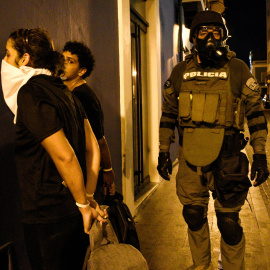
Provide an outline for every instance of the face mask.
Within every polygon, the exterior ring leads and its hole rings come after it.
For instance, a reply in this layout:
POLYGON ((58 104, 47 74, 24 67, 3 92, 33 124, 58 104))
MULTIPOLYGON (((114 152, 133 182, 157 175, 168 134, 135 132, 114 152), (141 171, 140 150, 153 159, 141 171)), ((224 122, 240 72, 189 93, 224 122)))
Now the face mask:
POLYGON ((212 32, 209 32, 207 36, 203 39, 196 38, 196 46, 200 59, 203 62, 201 63, 206 63, 211 64, 211 63, 215 64, 219 59, 218 54, 217 56, 216 52, 222 45, 222 41, 220 40, 216 40, 212 32))
POLYGON ((1 79, 3 95, 6 103, 15 116, 14 120, 14 124, 16 122, 17 104, 17 97, 19 89, 33 76, 35 75, 42 74, 51 75, 50 71, 46 69, 37 69, 30 67, 26 66, 22 66, 19 68, 14 67, 14 66, 9 64, 4 60, 2 60, 1 71, 1 79))

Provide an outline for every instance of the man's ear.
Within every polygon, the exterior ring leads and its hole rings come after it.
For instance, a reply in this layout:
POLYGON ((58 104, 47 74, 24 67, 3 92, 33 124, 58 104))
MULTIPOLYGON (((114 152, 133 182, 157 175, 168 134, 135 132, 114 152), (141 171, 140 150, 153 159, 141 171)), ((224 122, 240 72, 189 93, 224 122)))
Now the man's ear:
POLYGON ((87 70, 87 68, 80 68, 78 72, 78 76, 82 77, 84 75, 87 70))
POLYGON ((29 64, 30 60, 30 55, 27 53, 25 53, 19 61, 19 66, 25 66, 29 64))

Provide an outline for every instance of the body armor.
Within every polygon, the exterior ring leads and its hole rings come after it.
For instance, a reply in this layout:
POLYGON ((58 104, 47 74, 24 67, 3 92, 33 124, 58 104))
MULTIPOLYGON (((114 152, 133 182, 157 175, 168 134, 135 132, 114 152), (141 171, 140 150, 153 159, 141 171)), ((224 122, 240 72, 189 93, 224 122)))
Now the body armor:
POLYGON ((231 90, 230 81, 230 77, 228 65, 223 66, 218 69, 213 68, 205 69, 200 68, 195 65, 194 61, 190 59, 187 62, 187 66, 186 70, 183 74, 183 80, 181 89, 179 95, 179 125, 183 127, 192 127, 190 128, 206 127, 211 128, 232 127, 243 131, 244 117, 244 105, 240 97, 234 97, 231 90))
POLYGON ((227 64, 218 68, 211 68, 203 69, 195 65, 193 58, 191 56, 186 59, 187 66, 183 76, 183 80, 179 95, 179 126, 184 128, 183 143, 183 150, 185 158, 189 163, 198 167, 207 166, 216 160, 220 152, 224 138, 225 128, 233 127, 239 130, 243 130, 244 120, 244 104, 240 97, 234 97, 231 89, 229 68, 227 64))

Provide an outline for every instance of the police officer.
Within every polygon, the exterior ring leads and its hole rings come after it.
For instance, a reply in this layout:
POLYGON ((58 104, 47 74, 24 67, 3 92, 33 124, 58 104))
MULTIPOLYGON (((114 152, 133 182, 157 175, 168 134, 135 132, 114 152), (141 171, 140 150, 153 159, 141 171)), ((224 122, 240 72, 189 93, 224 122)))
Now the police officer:
POLYGON ((176 178, 177 194, 183 206, 183 216, 188 226, 189 243, 194 265, 187 269, 212 269, 209 230, 207 218, 207 212, 210 190, 215 200, 215 208, 218 226, 221 234, 221 249, 223 268, 229 270, 245 269, 244 257, 245 247, 245 239, 239 218, 239 212, 245 201, 251 183, 248 177, 249 164, 246 155, 241 151, 247 143, 243 135, 244 118, 246 115, 250 136, 250 143, 254 151, 251 173, 251 180, 255 180, 253 185, 258 186, 268 179, 269 172, 267 166, 265 147, 267 132, 267 125, 263 110, 260 88, 244 62, 236 58, 235 53, 229 50, 225 43, 228 33, 223 17, 218 13, 213 11, 201 11, 195 17, 190 28, 190 40, 194 45, 192 52, 184 61, 176 65, 164 86, 162 112, 160 123, 160 150, 157 168, 160 174, 165 180, 169 180, 172 172, 172 165, 169 152, 170 144, 174 142, 174 132, 176 125, 179 132, 179 168, 176 178))

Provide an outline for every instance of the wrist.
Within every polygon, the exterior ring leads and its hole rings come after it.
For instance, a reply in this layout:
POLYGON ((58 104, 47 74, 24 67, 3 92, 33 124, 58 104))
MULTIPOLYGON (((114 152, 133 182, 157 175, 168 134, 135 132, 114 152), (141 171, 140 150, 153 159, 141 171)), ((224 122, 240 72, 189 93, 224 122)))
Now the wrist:
POLYGON ((90 204, 88 200, 87 199, 87 203, 85 204, 83 204, 76 202, 76 206, 79 208, 80 208, 84 209, 90 207, 90 204))
POLYGON ((86 193, 87 198, 91 198, 90 199, 94 197, 94 193, 86 193))
POLYGON ((109 172, 113 170, 112 167, 111 167, 107 169, 103 168, 103 172, 109 172))

